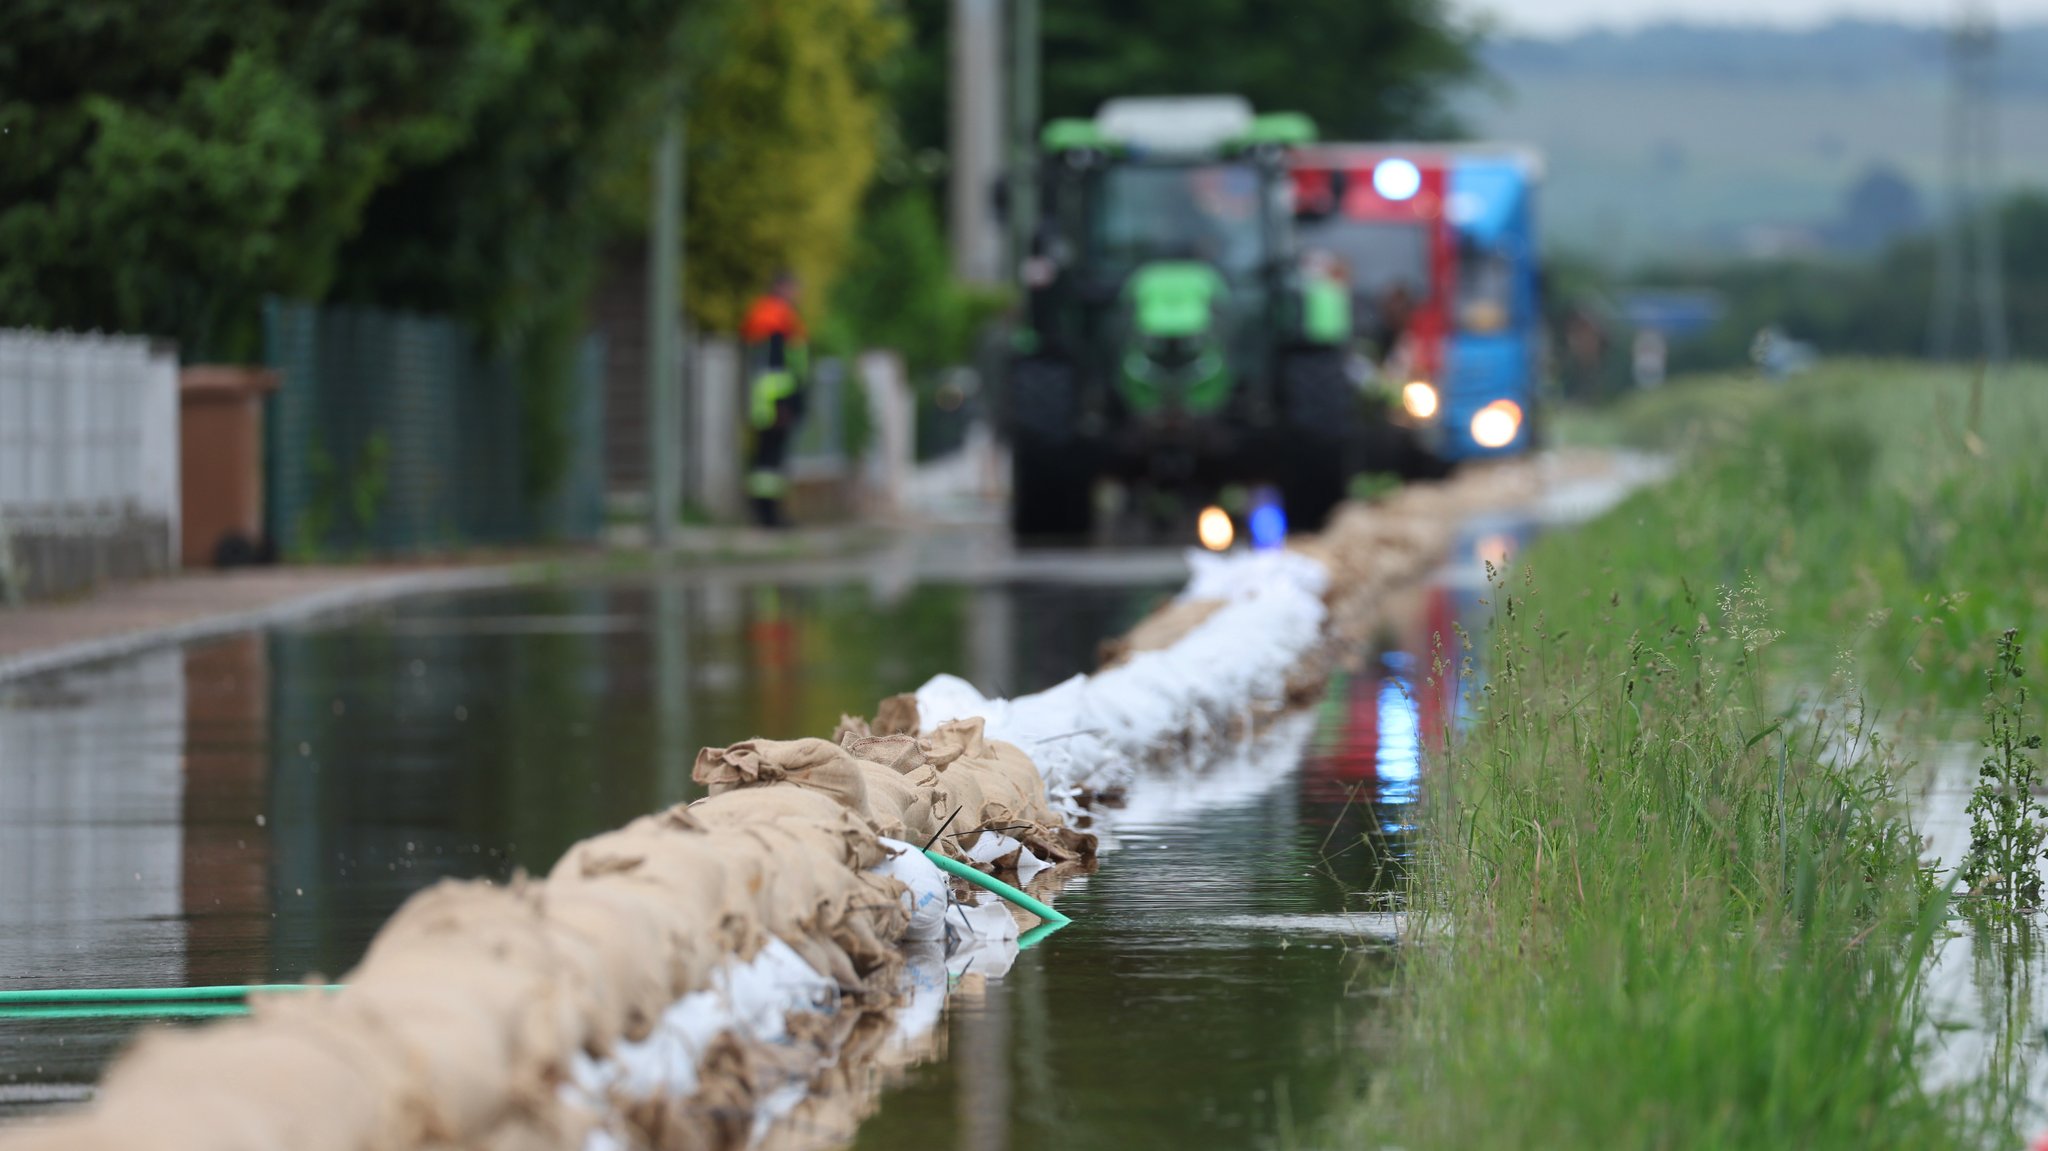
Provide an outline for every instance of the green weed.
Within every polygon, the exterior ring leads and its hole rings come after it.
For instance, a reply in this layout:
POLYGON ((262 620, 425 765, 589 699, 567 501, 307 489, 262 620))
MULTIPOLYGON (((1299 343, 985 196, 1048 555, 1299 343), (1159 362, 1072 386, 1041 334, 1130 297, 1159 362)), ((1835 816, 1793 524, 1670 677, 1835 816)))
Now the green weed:
POLYGON ((1980 763, 1979 779, 1967 808, 1972 824, 1972 842, 1960 872, 1979 908, 2009 916, 2038 907, 2041 901, 2043 840, 2048 837, 2048 808, 2037 795, 2041 782, 2034 753, 2041 747, 2041 736, 2026 732, 2025 711, 2028 693, 2022 681, 2021 648, 2016 629, 2008 629, 1999 637, 1996 664, 1988 671, 1984 709, 1988 731, 1982 742, 1988 753, 1980 763))

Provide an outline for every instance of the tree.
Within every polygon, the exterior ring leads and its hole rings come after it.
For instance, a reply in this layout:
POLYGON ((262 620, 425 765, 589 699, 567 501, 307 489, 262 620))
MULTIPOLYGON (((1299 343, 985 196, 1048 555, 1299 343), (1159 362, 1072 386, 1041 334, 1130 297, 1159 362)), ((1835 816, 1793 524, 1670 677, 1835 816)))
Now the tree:
MULTIPOLYGON (((1898 240, 1872 258, 1748 260, 1708 265, 1651 267, 1631 277, 1634 282, 1664 286, 1695 286, 1716 289, 1728 303, 1726 315, 1712 330, 1673 347, 1673 367, 1682 370, 1723 369, 1745 365, 1755 333, 1768 326, 1814 344, 1824 353, 1885 356, 1918 356, 1926 353, 1937 255, 1934 239, 1924 234, 1898 240)), ((1999 205, 2002 262, 2012 354, 2022 359, 2048 358, 2048 196, 2033 192, 2016 194, 1999 205)))
POLYGON ((685 4, 671 0, 497 0, 509 25, 531 46, 515 79, 479 103, 460 145, 402 172, 377 191, 364 212, 361 230, 340 250, 332 299, 455 315, 465 319, 483 342, 517 359, 529 496, 542 497, 556 486, 567 463, 575 356, 584 333, 585 307, 605 247, 622 231, 639 227, 647 207, 644 190, 630 209, 620 206, 618 189, 643 171, 663 112, 702 41, 702 29, 733 4, 723 0, 685 4))
POLYGON ((1456 28, 1441 0, 1294 0, 1288 3, 1257 3, 1246 0, 1044 0, 1044 106, 1048 116, 1089 116, 1103 100, 1120 95, 1231 93, 1248 97, 1258 109, 1303 111, 1313 118, 1326 138, 1381 139, 1393 135, 1439 134, 1452 127, 1442 100, 1448 85, 1473 75, 1469 37, 1456 28))
POLYGON ((918 185, 883 185, 874 190, 862 224, 832 296, 832 310, 820 340, 835 352, 848 353, 869 345, 900 351, 913 378, 959 362, 970 354, 978 327, 1000 311, 1007 294, 966 288, 952 280, 945 236, 930 197, 918 185))
POLYGON ((885 0, 756 0, 736 7, 720 28, 718 53, 689 87, 688 255, 689 305, 699 322, 727 331, 736 325, 746 303, 778 269, 792 269, 822 302, 845 256, 882 146, 886 112, 882 73, 902 39, 902 25, 885 0))
MULTIPOLYGON (((1476 76, 1472 53, 1475 35, 1455 24, 1443 0, 1293 0, 1287 3, 1258 3, 1251 0, 1042 0, 1043 106, 1046 116, 1091 116, 1103 100, 1120 95, 1239 93, 1263 110, 1289 110, 1309 113, 1327 139, 1371 139, 1441 135, 1456 128, 1443 99, 1451 86, 1476 76)), ((952 0, 906 0, 916 45, 894 77, 895 106, 911 152, 946 149, 948 22, 952 0)))
POLYGON ((368 196, 395 172, 443 153, 461 142, 477 104, 514 78, 528 45, 494 0, 343 0, 307 8, 265 0, 217 0, 164 9, 98 0, 16 0, 0 12, 0 323, 131 331, 178 338, 189 356, 250 357, 256 351, 258 304, 266 292, 318 296, 332 279, 336 250, 357 227, 368 196))

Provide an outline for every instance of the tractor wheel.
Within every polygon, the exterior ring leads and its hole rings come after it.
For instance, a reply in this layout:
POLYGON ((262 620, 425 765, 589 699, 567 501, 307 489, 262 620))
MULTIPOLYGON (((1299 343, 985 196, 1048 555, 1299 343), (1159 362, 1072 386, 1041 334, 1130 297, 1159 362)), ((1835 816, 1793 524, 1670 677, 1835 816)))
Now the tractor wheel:
POLYGON ((1012 528, 1019 539, 1084 538, 1090 533, 1093 509, 1093 473, 1079 443, 1051 444, 1036 438, 1019 438, 1012 446, 1012 528))
POLYGON ((1345 497, 1354 451, 1361 437, 1358 397, 1340 352, 1333 350, 1306 350, 1288 354, 1282 362, 1280 386, 1289 458, 1282 462, 1282 498, 1291 531, 1319 531, 1332 510, 1345 497))
POLYGON ((1094 471, 1086 444, 1079 435, 1079 394, 1072 366, 1050 359, 1024 359, 1013 364, 1010 379, 1012 434, 1012 528, 1018 538, 1084 538, 1091 530, 1094 471))

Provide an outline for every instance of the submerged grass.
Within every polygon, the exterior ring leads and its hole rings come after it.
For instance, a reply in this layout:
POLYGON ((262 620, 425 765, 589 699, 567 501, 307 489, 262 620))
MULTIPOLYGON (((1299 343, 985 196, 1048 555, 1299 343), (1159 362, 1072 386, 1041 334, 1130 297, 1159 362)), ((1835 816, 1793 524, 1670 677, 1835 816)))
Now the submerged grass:
POLYGON ((1469 663, 1464 726, 1444 733, 1410 908, 1407 1015, 1368 1104, 1351 1111, 1331 1142, 1409 1148, 1531 1147, 1820 1148, 2013 1146, 2018 1112, 2008 1078, 1929 1085, 1924 975, 1951 894, 1936 885, 1896 791, 1899 763, 1872 723, 1861 682, 1875 676, 1888 708, 1952 706, 1977 687, 2000 631, 2048 616, 2032 574, 2047 561, 2048 459, 2033 448, 2048 425, 2048 376, 2017 374, 1979 384, 1914 368, 1850 366, 1781 387, 1735 381, 1677 388, 1623 413, 1620 421, 1687 447, 1680 477, 1586 527, 1542 542, 1492 590, 1493 628, 1480 640, 1448 636, 1435 673, 1469 663), (1824 693, 1802 705, 1796 685, 1830 680, 1824 693))

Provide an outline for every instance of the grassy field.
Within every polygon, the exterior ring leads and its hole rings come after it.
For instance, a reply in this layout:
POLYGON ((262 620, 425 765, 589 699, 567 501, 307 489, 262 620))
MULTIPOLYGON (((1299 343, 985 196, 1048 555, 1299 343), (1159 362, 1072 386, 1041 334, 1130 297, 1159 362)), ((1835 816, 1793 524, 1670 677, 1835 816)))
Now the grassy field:
POLYGON ((1535 565, 1552 586, 1626 593, 1625 610, 1607 614, 1632 626, 1677 620, 1688 596, 1754 580, 1810 672, 1843 649, 1854 650, 1874 704, 1911 718, 1933 707, 1969 708, 1976 699, 2000 629, 2048 636, 2048 369, 2020 368, 1986 376, 1914 365, 1845 363, 1784 384, 1722 378, 1680 383, 1593 417, 1568 420, 1580 440, 1604 439, 1682 453, 1688 463, 1681 481, 1639 496, 1607 520, 1537 553, 1535 565))
POLYGON ((1590 525, 1547 538, 1493 588, 1493 628, 1438 659, 1475 665, 1468 720, 1438 765, 1412 901, 1406 1014, 1367 1103, 1330 1142, 1409 1148, 1534 1147, 1774 1148, 2015 1146, 2016 1102, 1991 1081, 1927 1087, 1923 982, 1930 945, 1949 920, 1949 893, 1936 887, 1896 789, 1900 764, 1881 733, 1957 714, 1983 695, 2001 629, 2040 630, 2048 505, 2048 374, 2020 371, 1981 382, 1920 367, 1849 364, 1782 385, 1730 380, 1675 385, 1611 414, 1607 428, 1626 440, 1684 452, 1680 476, 1590 525))

